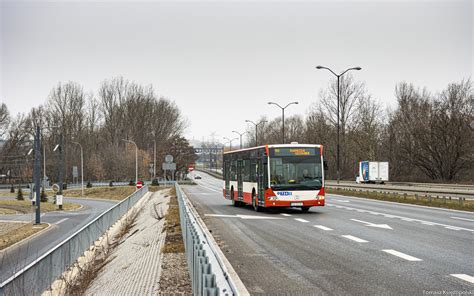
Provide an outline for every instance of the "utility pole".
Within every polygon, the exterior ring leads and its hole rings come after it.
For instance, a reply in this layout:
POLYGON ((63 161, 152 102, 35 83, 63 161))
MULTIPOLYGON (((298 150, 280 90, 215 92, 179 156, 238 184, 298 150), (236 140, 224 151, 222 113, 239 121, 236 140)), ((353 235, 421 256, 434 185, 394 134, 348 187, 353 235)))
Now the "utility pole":
MULTIPOLYGON (((62 131, 60 135, 59 154, 59 190, 57 195, 60 195, 62 199, 63 191, 63 186, 64 168, 63 149, 63 136, 62 131)), ((62 200, 61 201, 59 204, 59 209, 62 210, 62 200)))
POLYGON ((36 211, 35 224, 40 224, 40 182, 40 176, 41 166, 40 162, 41 156, 40 129, 38 125, 36 128, 36 132, 34 144, 34 179, 36 199, 36 211))
POLYGON ((153 172, 153 179, 156 179, 156 141, 154 138, 154 157, 153 172))
POLYGON ((78 145, 79 145, 81 153, 81 196, 84 197, 84 179, 83 162, 83 149, 81 144, 77 142, 71 142, 78 145))

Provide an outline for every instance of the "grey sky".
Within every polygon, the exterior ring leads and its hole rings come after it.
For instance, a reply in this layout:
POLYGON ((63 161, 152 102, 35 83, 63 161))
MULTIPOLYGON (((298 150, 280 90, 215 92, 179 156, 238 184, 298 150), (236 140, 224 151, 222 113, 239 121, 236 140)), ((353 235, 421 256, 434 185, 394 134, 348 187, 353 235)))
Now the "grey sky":
POLYGON ((327 85, 331 77, 327 71, 316 70, 314 66, 321 64, 339 71, 351 66, 361 66, 364 70, 354 73, 355 77, 366 82, 369 92, 386 106, 395 106, 393 91, 396 83, 404 80, 437 92, 446 87, 447 83, 471 77, 473 70, 473 3, 468 1, 381 1, 363 2, 359 1, 253 2, 115 2, 24 2, 2 1, 1 8, 0 100, 7 104, 12 113, 24 112, 44 102, 51 88, 59 81, 77 81, 88 91, 96 91, 101 81, 119 75, 143 84, 153 84, 158 94, 174 100, 189 120, 190 126, 186 133, 189 138, 207 138, 213 130, 221 137, 230 137, 232 130, 246 129, 245 119, 256 120, 261 114, 272 118, 280 115, 280 110, 265 103, 270 99, 282 103, 297 99, 301 104, 289 107, 287 114, 305 114, 312 103, 316 102, 319 90, 327 85))

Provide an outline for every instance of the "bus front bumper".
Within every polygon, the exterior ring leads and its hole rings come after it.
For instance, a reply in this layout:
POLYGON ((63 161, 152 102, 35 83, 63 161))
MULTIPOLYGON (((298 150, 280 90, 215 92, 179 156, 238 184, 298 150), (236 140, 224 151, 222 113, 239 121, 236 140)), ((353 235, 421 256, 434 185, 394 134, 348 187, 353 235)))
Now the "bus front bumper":
POLYGON ((265 207, 305 207, 320 206, 324 206, 325 204, 325 199, 321 199, 317 200, 316 199, 314 200, 294 201, 273 200, 266 200, 265 203, 265 207))

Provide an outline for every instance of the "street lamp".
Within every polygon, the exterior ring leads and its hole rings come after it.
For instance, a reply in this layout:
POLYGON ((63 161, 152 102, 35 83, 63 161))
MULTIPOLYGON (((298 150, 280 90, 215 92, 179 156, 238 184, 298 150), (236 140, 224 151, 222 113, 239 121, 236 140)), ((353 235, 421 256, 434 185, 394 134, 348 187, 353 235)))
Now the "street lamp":
POLYGON ((72 141, 71 143, 78 145, 79 145, 81 152, 81 196, 84 197, 84 184, 83 163, 83 148, 81 144, 77 142, 72 141))
POLYGON ((135 184, 139 183, 138 182, 138 147, 134 141, 130 140, 122 139, 124 141, 135 145, 136 151, 136 176, 135 180, 136 180, 135 184))
POLYGON ((281 108, 282 112, 282 144, 286 143, 285 142, 285 121, 284 112, 286 108, 293 104, 298 104, 298 102, 296 101, 289 103, 284 107, 280 106, 278 103, 272 102, 268 102, 269 105, 275 105, 280 108, 281 108))
POLYGON ((339 119, 340 97, 340 77, 341 77, 347 72, 351 70, 358 70, 356 71, 363 69, 360 67, 354 67, 346 69, 346 70, 339 74, 337 74, 332 70, 329 68, 322 66, 318 65, 315 69, 325 69, 329 71, 334 75, 337 77, 337 161, 336 159, 337 165, 337 184, 339 184, 340 180, 340 145, 339 141, 340 129, 339 119))
POLYGON ((255 128, 255 146, 258 146, 258 125, 268 122, 265 120, 260 121, 262 122, 256 123, 250 120, 245 120, 245 122, 254 124, 255 128))
POLYGON ((237 131, 231 131, 234 133, 238 134, 240 137, 240 149, 242 149, 242 136, 247 133, 245 132, 241 133, 237 131))
POLYGON ((229 142, 230 150, 231 152, 232 150, 232 141, 237 140, 239 139, 237 138, 230 139, 226 137, 223 138, 223 139, 228 141, 229 142))

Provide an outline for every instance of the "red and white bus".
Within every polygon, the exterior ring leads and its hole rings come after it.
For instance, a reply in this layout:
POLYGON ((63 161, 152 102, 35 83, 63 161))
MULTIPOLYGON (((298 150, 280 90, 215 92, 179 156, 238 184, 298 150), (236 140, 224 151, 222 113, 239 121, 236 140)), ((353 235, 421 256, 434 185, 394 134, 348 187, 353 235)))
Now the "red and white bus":
POLYGON ((290 144, 268 145, 237 150, 224 153, 223 160, 224 197, 231 200, 234 206, 246 204, 252 205, 256 211, 271 207, 297 207, 306 212, 313 206, 325 206, 323 145, 297 144, 290 144))

